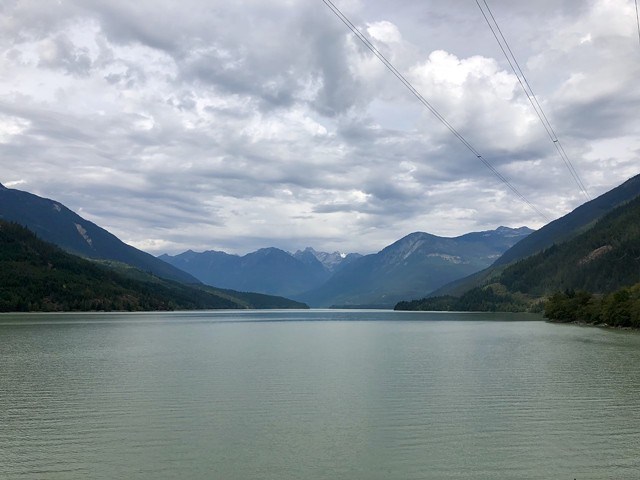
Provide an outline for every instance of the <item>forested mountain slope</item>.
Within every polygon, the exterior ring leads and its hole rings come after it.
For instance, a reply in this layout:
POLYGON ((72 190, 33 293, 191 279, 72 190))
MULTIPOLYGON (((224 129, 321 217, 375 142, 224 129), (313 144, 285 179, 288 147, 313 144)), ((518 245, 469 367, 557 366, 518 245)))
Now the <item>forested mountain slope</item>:
POLYGON ((21 224, 36 234, 41 239, 54 244, 71 253, 93 259, 112 260, 125 263, 163 278, 194 284, 200 283, 196 278, 164 262, 149 254, 124 243, 111 233, 78 215, 60 203, 26 192, 0 186, 0 219, 21 224))
POLYGON ((245 308, 304 308, 304 305, 284 299, 254 294, 215 290, 199 286, 189 286, 178 282, 166 280, 136 270, 129 272, 129 266, 106 266, 70 254, 51 244, 38 239, 32 232, 17 224, 0 221, 0 311, 37 311, 144 310, 245 308))

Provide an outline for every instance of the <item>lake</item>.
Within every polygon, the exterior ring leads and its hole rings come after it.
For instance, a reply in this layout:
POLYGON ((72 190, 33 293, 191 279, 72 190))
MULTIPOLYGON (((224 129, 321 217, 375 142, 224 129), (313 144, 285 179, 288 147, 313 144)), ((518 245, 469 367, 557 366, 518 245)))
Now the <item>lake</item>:
POLYGON ((640 479, 640 333, 545 323, 534 315, 312 310, 308 311, 246 311, 0 315, 0 478, 17 479, 286 479, 640 479))

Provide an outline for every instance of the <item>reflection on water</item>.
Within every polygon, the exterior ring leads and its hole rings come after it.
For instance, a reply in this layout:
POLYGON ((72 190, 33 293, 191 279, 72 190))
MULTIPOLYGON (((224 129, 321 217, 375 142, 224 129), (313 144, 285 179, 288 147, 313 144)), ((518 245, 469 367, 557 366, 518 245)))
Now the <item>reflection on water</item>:
POLYGON ((0 478, 105 478, 336 479, 459 479, 640 478, 640 333, 544 324, 530 316, 349 311, 271 311, 263 312, 202 312, 135 314, 0 315, 0 478))

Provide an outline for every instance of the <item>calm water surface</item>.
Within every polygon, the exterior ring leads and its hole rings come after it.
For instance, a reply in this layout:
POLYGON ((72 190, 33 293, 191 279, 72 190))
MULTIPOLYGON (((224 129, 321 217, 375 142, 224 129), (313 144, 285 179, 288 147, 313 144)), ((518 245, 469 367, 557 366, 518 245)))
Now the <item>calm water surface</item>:
POLYGON ((529 316, 359 311, 252 311, 131 314, 0 315, 0 478, 17 479, 270 479, 640 479, 640 337, 639 333, 547 324, 529 316))

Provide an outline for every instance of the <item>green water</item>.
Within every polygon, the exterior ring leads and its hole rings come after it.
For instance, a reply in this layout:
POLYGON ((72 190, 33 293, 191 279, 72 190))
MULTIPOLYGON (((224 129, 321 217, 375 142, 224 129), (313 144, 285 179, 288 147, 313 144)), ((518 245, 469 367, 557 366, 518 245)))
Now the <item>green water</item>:
POLYGON ((205 312, 145 314, 0 315, 0 478, 14 479, 278 479, 640 479, 640 333, 531 322, 538 317, 506 315, 347 311, 205 312))

